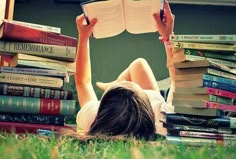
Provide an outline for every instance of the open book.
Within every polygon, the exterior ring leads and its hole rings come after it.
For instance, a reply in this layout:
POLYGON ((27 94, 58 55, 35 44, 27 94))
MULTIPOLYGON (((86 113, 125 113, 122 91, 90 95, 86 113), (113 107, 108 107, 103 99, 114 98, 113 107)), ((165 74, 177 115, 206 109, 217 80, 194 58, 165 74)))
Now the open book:
POLYGON ((84 13, 88 20, 89 21, 94 18, 97 18, 97 23, 94 28, 93 33, 94 38, 103 38, 115 36, 121 33, 126 29, 129 32, 133 34, 138 34, 152 32, 156 32, 157 28, 156 23, 153 17, 154 13, 160 12, 161 4, 160 0, 108 0, 104 1, 93 1, 82 3, 81 6, 84 13))

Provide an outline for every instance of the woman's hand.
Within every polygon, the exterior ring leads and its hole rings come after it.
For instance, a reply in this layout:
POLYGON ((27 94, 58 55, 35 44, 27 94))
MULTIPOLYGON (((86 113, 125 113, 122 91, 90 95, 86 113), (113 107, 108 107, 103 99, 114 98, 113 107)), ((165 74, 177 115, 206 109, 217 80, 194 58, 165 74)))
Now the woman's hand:
POLYGON ((85 18, 86 17, 82 14, 83 15, 77 16, 76 20, 77 28, 79 35, 80 40, 88 40, 92 33, 93 28, 97 22, 97 19, 95 18, 91 20, 89 25, 84 24, 85 18))
POLYGON ((160 15, 161 14, 157 13, 153 14, 153 16, 156 22, 159 34, 165 39, 169 39, 169 36, 173 33, 174 25, 174 21, 175 17, 172 13, 168 2, 166 1, 164 5, 165 5, 164 8, 165 6, 164 13, 164 17, 163 21, 161 20, 160 15))

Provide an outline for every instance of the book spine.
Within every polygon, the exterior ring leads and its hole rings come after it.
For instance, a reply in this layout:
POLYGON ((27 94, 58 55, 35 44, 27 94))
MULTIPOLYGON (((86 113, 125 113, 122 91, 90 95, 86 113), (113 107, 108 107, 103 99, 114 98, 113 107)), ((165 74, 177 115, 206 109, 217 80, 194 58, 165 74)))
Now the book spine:
POLYGON ((64 124, 65 116, 61 115, 47 115, 37 114, 33 114, 11 113, 0 113, 0 121, 5 122, 20 122, 24 123, 41 124, 58 125, 59 125, 63 126, 64 124))
POLYGON ((189 116, 183 115, 167 114, 166 117, 166 121, 164 122, 173 124, 186 125, 199 126, 213 128, 230 128, 235 129, 236 127, 236 120, 235 118, 225 117, 213 117, 209 118, 202 116, 189 116))
POLYGON ((235 44, 236 42, 236 35, 173 35, 175 36, 170 36, 172 41, 181 41, 196 42, 213 43, 231 43, 235 44))
POLYGON ((42 98, 57 99, 68 100, 72 100, 73 98, 73 92, 71 91, 62 90, 45 88, 35 87, 30 86, 14 85, 4 83, 0 83, 0 95, 15 96, 31 97, 36 98, 42 98))
POLYGON ((23 25, 23 26, 32 28, 37 29, 44 31, 49 32, 60 34, 61 32, 61 28, 52 26, 45 25, 33 23, 25 22, 21 21, 11 20, 4 19, 4 21, 15 24, 19 25, 23 25))
POLYGON ((35 98, 26 97, 10 96, 0 96, 0 112, 18 113, 35 114, 39 114, 64 115, 74 115, 76 106, 75 105, 75 101, 73 100, 61 100, 55 99, 35 98))
POLYGON ((9 122, 0 122, 0 129, 5 132, 12 133, 12 132, 19 133, 31 133, 35 134, 39 129, 44 130, 50 130, 56 132, 60 131, 61 130, 71 130, 76 132, 76 127, 71 125, 67 125, 61 126, 56 125, 38 124, 25 123, 9 122))
POLYGON ((33 61, 27 60, 15 59, 15 60, 10 62, 10 66, 14 67, 18 66, 33 67, 39 68, 54 69, 75 73, 75 67, 71 66, 67 66, 59 63, 50 62, 46 61, 33 61))
POLYGON ((0 67, 0 72, 14 73, 23 74, 40 75, 45 76, 49 76, 65 78, 67 76, 68 76, 67 72, 65 71, 54 70, 46 69, 29 68, 12 67, 6 67, 2 66, 4 67, 0 67))
POLYGON ((207 61, 215 63, 229 67, 231 67, 236 68, 236 63, 232 61, 228 61, 224 60, 211 58, 198 56, 190 55, 185 55, 185 60, 195 61, 204 60, 209 60, 207 61))
POLYGON ((202 145, 210 146, 214 146, 221 145, 227 147, 234 145, 235 145, 236 141, 235 140, 225 139, 212 139, 202 138, 186 137, 171 136, 167 136, 166 139, 167 143, 170 144, 180 145, 197 146, 204 146, 202 145))
POLYGON ((232 92, 219 89, 213 88, 208 87, 207 89, 207 93, 210 94, 214 95, 219 96, 230 98, 236 99, 236 93, 234 93, 232 92))
POLYGON ((229 54, 225 53, 223 57, 221 51, 220 53, 210 52, 200 50, 188 49, 184 49, 184 54, 187 55, 199 56, 209 58, 219 59, 232 61, 236 61, 236 58, 235 53, 231 54, 233 53, 229 54))
POLYGON ((163 123, 163 127, 167 128, 167 130, 176 131, 192 131, 201 132, 216 133, 233 134, 235 134, 236 132, 236 130, 235 129, 225 128, 208 128, 206 129, 205 127, 199 126, 184 125, 172 124, 167 123, 163 123))
POLYGON ((236 135, 234 134, 227 134, 211 133, 202 132, 186 131, 181 131, 177 132, 172 132, 168 133, 171 134, 182 137, 190 137, 201 138, 216 139, 229 139, 236 140, 236 135))
POLYGON ((48 32, 42 31, 37 29, 31 28, 24 26, 10 23, 4 22, 3 34, 3 38, 8 38, 14 40, 31 42, 36 43, 46 44, 57 45, 69 46, 76 47, 77 43, 77 39, 73 37, 65 36, 65 35, 48 32))
POLYGON ((218 103, 214 102, 204 101, 204 107, 208 108, 221 110, 233 112, 236 112, 236 105, 231 105, 218 103))
POLYGON ((233 87, 236 87, 236 80, 234 80, 230 79, 217 76, 207 74, 203 74, 203 79, 205 80, 217 82, 222 83, 229 85, 233 87))
POLYGON ((173 44, 175 49, 176 48, 184 48, 193 49, 197 49, 201 48, 201 50, 208 50, 223 51, 236 51, 236 47, 234 45, 220 44, 213 44, 197 43, 181 42, 175 42, 173 44))
POLYGON ((226 105, 236 106, 236 99, 229 98, 212 95, 209 95, 209 100, 210 102, 214 102, 222 104, 228 104, 226 105))
POLYGON ((53 88, 62 88, 64 83, 62 79, 60 78, 51 77, 41 76, 28 75, 22 74, 19 77, 19 74, 7 73, 0 73, 0 82, 3 83, 7 83, 23 85, 37 86, 53 88))
POLYGON ((212 88, 219 89, 232 92, 236 92, 236 87, 234 87, 230 85, 223 83, 215 82, 213 81, 203 80, 203 87, 208 87, 212 88))
POLYGON ((234 74, 229 73, 217 70, 209 68, 208 69, 208 73, 214 75, 222 77, 231 79, 236 80, 236 75, 234 74))
POLYGON ((11 41, 0 41, 0 51, 6 52, 19 53, 30 54, 40 56, 52 57, 57 58, 62 58, 63 60, 74 61, 76 53, 76 47, 64 46, 55 45, 51 45, 35 43, 14 42, 11 41))

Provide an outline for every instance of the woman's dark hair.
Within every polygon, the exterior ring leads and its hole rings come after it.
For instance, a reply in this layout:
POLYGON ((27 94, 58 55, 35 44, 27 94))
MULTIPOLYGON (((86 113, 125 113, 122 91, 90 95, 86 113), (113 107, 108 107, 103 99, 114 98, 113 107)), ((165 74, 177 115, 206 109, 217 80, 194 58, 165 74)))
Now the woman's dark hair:
POLYGON ((148 140, 153 138, 155 135, 155 120, 154 113, 151 106, 150 102, 146 94, 140 89, 141 91, 131 86, 125 87, 123 85, 117 86, 109 89, 103 96, 101 100, 98 112, 94 122, 93 122, 89 131, 89 134, 94 135, 106 135, 110 136, 123 135, 131 136, 136 138, 148 140))

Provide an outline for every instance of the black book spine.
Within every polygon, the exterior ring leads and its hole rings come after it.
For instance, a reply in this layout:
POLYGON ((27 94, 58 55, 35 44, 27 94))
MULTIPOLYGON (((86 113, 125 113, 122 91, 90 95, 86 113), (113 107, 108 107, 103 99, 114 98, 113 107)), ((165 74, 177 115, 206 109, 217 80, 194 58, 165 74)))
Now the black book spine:
POLYGON ((65 115, 50 115, 34 114, 30 114, 12 113, 2 113, 1 111, 0 116, 0 121, 7 122, 17 122, 24 123, 39 124, 56 125, 64 126, 65 115))
POLYGON ((196 116, 189 116, 177 114, 166 114, 166 121, 164 122, 168 123, 184 125, 200 126, 205 127, 217 128, 221 127, 228 128, 236 129, 236 119, 235 121, 232 119, 228 117, 214 117, 196 116))
POLYGON ((53 89, 36 87, 29 86, 15 85, 3 83, 0 83, 0 95, 18 96, 29 97, 40 98, 57 99, 68 100, 72 100, 73 98, 73 92, 71 91, 61 90, 57 89, 53 89))

